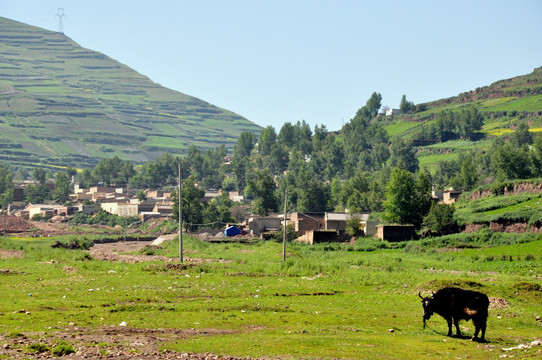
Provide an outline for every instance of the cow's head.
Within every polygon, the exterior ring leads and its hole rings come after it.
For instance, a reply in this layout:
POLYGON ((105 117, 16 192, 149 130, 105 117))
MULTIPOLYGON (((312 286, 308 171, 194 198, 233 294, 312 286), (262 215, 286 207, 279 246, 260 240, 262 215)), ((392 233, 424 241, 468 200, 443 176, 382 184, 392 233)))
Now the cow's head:
POLYGON ((432 305, 433 300, 433 296, 427 297, 422 297, 420 292, 418 295, 422 299, 422 303, 424 310, 423 320, 425 325, 426 320, 430 319, 430 318, 433 314, 433 303, 432 305))

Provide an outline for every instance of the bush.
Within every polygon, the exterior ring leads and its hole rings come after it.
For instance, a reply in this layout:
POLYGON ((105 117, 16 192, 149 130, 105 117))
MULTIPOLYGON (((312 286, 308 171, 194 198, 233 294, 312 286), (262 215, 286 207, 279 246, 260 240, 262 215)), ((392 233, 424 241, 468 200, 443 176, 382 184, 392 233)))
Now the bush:
POLYGON ((86 250, 90 249, 93 245, 93 241, 85 237, 70 236, 67 240, 58 241, 58 240, 51 244, 51 248, 56 248, 77 249, 82 249, 86 250))
MULTIPOLYGON (((286 230, 286 240, 288 241, 292 241, 298 237, 297 233, 295 232, 293 224, 288 224, 286 230)), ((271 238, 273 240, 279 243, 283 241, 283 228, 281 225, 281 230, 277 232, 275 232, 271 238)))
POLYGON ((359 215, 352 215, 347 219, 346 224, 346 233, 350 236, 355 236, 359 235, 360 231, 360 225, 361 219, 359 215))
POLYGON ((457 224, 454 218, 454 212, 455 210, 453 205, 433 203, 430 209, 428 214, 423 221, 424 225, 428 227, 432 232, 439 234, 449 234, 457 231, 457 224))
POLYGON ((32 221, 37 221, 35 222, 44 221, 49 221, 50 217, 46 216, 42 214, 36 214, 32 216, 32 221))
POLYGON ((63 356, 71 354, 76 352, 74 348, 71 345, 64 342, 59 342, 51 351, 53 355, 58 356, 63 356))
POLYGON ((36 353, 42 353, 50 350, 49 346, 45 344, 41 343, 33 343, 28 346, 28 350, 31 352, 36 353))

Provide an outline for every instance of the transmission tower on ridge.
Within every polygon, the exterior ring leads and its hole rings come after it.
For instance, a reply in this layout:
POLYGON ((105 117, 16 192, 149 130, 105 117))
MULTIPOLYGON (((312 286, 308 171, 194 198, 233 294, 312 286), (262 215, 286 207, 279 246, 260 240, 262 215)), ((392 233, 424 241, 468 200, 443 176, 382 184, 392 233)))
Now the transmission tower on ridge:
POLYGON ((59 21, 58 26, 58 32, 62 34, 63 34, 63 23, 62 18, 65 17, 64 9, 62 8, 58 8, 57 11, 56 18, 57 16, 59 21))

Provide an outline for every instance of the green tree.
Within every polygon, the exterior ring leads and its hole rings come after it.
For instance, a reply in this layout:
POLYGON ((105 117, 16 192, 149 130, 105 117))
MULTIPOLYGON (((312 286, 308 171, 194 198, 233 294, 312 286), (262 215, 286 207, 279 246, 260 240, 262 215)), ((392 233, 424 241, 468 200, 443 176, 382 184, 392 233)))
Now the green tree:
POLYGON ((255 134, 246 131, 241 133, 238 140, 236 145, 234 147, 233 153, 233 157, 249 157, 254 146, 255 140, 255 134))
POLYGON ((424 218, 423 223, 426 227, 430 229, 432 233, 443 235, 452 233, 457 230, 457 224, 454 218, 454 213, 455 209, 453 205, 433 203, 426 217, 424 218))
POLYGON ((102 182, 108 185, 126 185, 130 182, 131 177, 135 175, 134 167, 132 162, 128 160, 122 160, 117 156, 113 156, 115 157, 100 160, 100 161, 92 171, 92 180, 98 182, 102 182))
POLYGON ((45 184, 36 186, 29 184, 25 190, 25 201, 28 203, 39 204, 43 203, 47 200, 51 200, 51 192, 49 188, 45 184))
POLYGON ((406 99, 406 95, 403 94, 400 103, 400 109, 405 113, 407 113, 415 110, 416 108, 415 104, 413 102, 409 101, 406 99))
POLYGON ((258 147, 260 156, 265 156, 270 155, 272 147, 276 142, 277 135, 273 126, 268 126, 261 132, 258 142, 258 147))
POLYGON ((392 143, 391 147, 390 166, 393 167, 399 167, 403 169, 407 170, 413 173, 417 171, 419 167, 418 160, 416 156, 416 148, 413 146, 412 141, 400 140, 392 143))
POLYGON ((141 202, 145 201, 147 198, 145 193, 146 192, 142 190, 138 190, 137 195, 136 195, 138 200, 141 202))
POLYGON ((472 190, 477 182, 479 177, 473 160, 472 156, 466 156, 461 165, 462 189, 468 191, 472 190))
MULTIPOLYGON (((184 227, 186 231, 190 230, 191 231, 195 230, 203 221, 203 212, 204 208, 200 200, 204 196, 205 192, 196 186, 196 182, 195 177, 191 176, 182 181, 182 219, 184 227)), ((178 189, 172 192, 172 200, 173 204, 172 211, 172 217, 174 221, 178 221, 179 217, 179 198, 178 189)))
POLYGON ((285 122, 287 123, 284 123, 279 132, 278 137, 278 142, 290 148, 294 145, 294 126, 289 122, 285 122))
POLYGON ((67 173, 61 172, 55 173, 55 187, 53 192, 52 197, 55 202, 59 204, 63 204, 67 202, 69 198, 70 190, 70 180, 67 173))
POLYGON ((3 209, 7 208, 8 204, 10 204, 13 199, 13 175, 8 166, 0 164, 0 207, 3 209))
POLYGON ((524 179, 528 178, 532 175, 531 170, 531 158, 529 155, 527 146, 524 146, 518 149, 513 147, 510 143, 505 143, 499 146, 493 151, 492 158, 492 164, 496 171, 498 177, 502 179, 524 179))
POLYGON ((46 181, 46 171, 42 168, 35 167, 32 174, 34 180, 38 182, 39 185, 41 185, 45 183, 46 181))
POLYGON ((248 180, 251 191, 253 192, 256 200, 253 206, 253 209, 256 214, 267 216, 270 212, 274 212, 278 210, 278 202, 275 196, 276 184, 272 176, 268 170, 256 171, 255 177, 248 180))
POLYGON ((523 122, 517 125, 515 132, 510 135, 510 142, 514 147, 519 148, 524 145, 524 144, 529 145, 533 144, 533 137, 531 133, 529 132, 529 128, 527 124, 523 122))
POLYGON ((385 221, 393 223, 408 224, 413 224, 418 228, 421 226, 423 219, 430 207, 430 198, 431 194, 430 181, 427 174, 420 174, 416 177, 407 170, 399 168, 393 168, 390 179, 386 187, 386 199, 384 202, 384 212, 382 216, 385 221))

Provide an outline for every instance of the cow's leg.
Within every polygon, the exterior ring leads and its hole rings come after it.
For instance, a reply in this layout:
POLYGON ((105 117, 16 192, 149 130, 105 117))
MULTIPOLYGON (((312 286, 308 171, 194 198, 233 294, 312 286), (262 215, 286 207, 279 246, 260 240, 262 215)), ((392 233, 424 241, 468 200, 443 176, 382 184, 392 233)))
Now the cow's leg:
POLYGON ((479 331, 480 333, 481 327, 479 321, 475 319, 471 319, 473 320, 473 324, 475 327, 475 332, 471 340, 476 341, 478 337, 479 331))
MULTIPOLYGON (((458 318, 454 318, 454 325, 456 329, 456 335, 457 337, 461 337, 461 332, 459 326, 459 320, 458 318)), ((451 328, 450 331, 451 333, 451 328)))
POLYGON ((481 322, 480 326, 481 330, 481 334, 480 341, 485 342, 485 335, 487 323, 487 320, 485 319, 484 318, 481 322))
POLYGON ((449 329, 447 336, 451 337, 452 335, 452 318, 450 317, 446 317, 448 318, 445 318, 447 322, 448 326, 448 331, 449 329))

